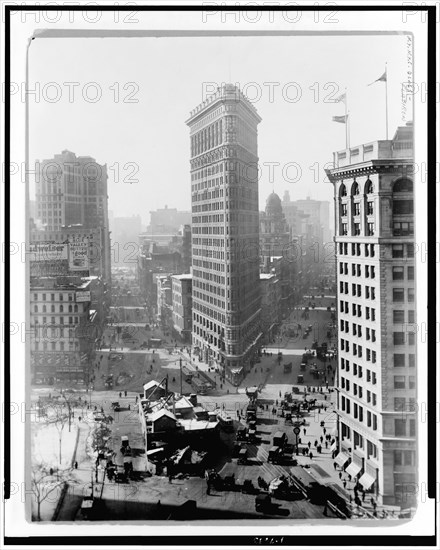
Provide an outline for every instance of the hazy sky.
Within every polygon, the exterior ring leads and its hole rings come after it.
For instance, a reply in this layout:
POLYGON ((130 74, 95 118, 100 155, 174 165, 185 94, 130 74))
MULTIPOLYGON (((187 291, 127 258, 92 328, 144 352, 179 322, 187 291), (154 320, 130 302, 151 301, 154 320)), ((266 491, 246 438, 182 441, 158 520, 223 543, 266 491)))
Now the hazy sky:
POLYGON ((149 221, 149 211, 167 206, 190 210, 189 130, 185 123, 191 110, 203 100, 204 83, 239 82, 263 118, 259 128, 258 144, 261 172, 259 191, 261 211, 272 188, 281 196, 288 188, 292 200, 309 197, 332 201, 332 185, 325 182, 324 165, 332 160, 332 151, 345 148, 345 125, 332 122, 332 115, 344 115, 344 104, 330 102, 347 88, 350 117, 351 146, 385 137, 385 83, 379 82, 367 88, 369 83, 380 77, 388 61, 389 139, 402 121, 401 109, 401 87, 406 75, 407 36, 371 36, 220 38, 35 39, 30 50, 30 80, 41 88, 40 102, 30 99, 30 159, 41 160, 67 149, 79 155, 89 155, 109 167, 109 208, 117 216, 141 215, 144 223, 149 221), (69 92, 68 82, 80 83, 69 92), (94 101, 98 89, 102 97, 94 101), (271 169, 272 163, 280 163, 271 169))

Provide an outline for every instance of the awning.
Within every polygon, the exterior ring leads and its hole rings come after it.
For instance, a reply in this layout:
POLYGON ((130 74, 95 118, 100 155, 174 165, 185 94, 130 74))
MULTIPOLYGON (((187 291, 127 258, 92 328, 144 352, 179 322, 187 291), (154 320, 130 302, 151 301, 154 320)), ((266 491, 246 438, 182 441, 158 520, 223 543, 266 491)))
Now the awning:
POLYGON ((372 486, 375 481, 375 477, 374 479, 371 475, 367 474, 369 473, 365 473, 360 477, 359 482, 364 488, 366 490, 367 490, 372 486))
POLYGON ((335 442, 331 445, 330 450, 331 451, 332 451, 336 450, 337 446, 337 443, 335 442))
POLYGON ((335 462, 342 468, 346 463, 349 459, 349 456, 346 454, 342 452, 340 452, 335 458, 335 462))
POLYGON ((361 471, 362 467, 362 466, 353 462, 346 468, 345 472, 350 475, 354 477, 361 471))
POLYGON ((146 454, 148 456, 152 455, 153 454, 157 453, 164 450, 164 448, 162 447, 160 448, 152 449, 147 451, 146 454))

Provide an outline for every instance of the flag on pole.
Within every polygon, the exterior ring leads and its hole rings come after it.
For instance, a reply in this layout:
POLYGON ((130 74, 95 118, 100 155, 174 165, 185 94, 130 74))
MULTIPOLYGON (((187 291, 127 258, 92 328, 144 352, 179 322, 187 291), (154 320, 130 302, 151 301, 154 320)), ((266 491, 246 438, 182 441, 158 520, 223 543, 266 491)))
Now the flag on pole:
POLYGON ((379 78, 367 85, 370 86, 375 83, 380 81, 385 82, 387 82, 387 72, 385 71, 379 78))
POLYGON ((335 102, 341 102, 346 103, 346 94, 345 92, 339 96, 335 99, 335 102))
POLYGON ((347 115, 335 116, 332 117, 332 121, 340 123, 347 123, 348 119, 348 113, 347 115))

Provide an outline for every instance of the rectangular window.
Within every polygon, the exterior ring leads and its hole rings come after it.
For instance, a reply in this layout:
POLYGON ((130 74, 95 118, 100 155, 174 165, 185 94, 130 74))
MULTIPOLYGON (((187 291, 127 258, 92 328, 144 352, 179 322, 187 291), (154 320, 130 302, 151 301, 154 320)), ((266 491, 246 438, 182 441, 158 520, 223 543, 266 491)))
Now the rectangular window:
POLYGON ((395 324, 400 323, 404 323, 405 319, 405 314, 404 310, 393 310, 393 323, 395 324))
POLYGON ((414 303, 414 296, 415 298, 414 290, 413 288, 409 288, 408 291, 408 302, 410 303, 414 303))
POLYGON ((358 223, 354 223, 354 234, 355 236, 359 236, 361 232, 360 229, 360 224, 358 223))
POLYGON ((396 345, 403 345, 405 342, 405 333, 403 332, 393 332, 393 344, 396 345))
POLYGON ((415 311, 413 310, 408 310, 408 322, 411 323, 415 323, 415 311))
POLYGON ((414 376, 409 376, 409 389, 414 389, 416 384, 416 381, 414 376))
POLYGON ((404 302, 404 289, 402 288, 393 288, 393 302, 404 302))
POLYGON ((394 389, 405 389, 406 386, 405 381, 405 377, 403 376, 394 376, 394 389))
POLYGON ((409 266, 407 269, 407 276, 408 280, 414 280, 414 266, 409 266))
POLYGON ((372 222, 368 222, 367 225, 367 236, 373 236, 374 234, 374 225, 376 225, 372 222))
MULTIPOLYGON (((410 437, 415 437, 416 435, 416 423, 414 419, 410 419, 409 422, 409 432, 410 437)), ((407 453, 410 453, 412 451, 407 451, 407 453)))
POLYGON ((392 247, 392 257, 395 258, 403 258, 403 244, 393 244, 392 247))
MULTIPOLYGON (((414 257, 414 244, 412 243, 410 243, 406 245, 407 249, 407 257, 414 257)), ((402 247, 403 250, 403 245, 401 245, 402 247)))
POLYGON ((404 267, 402 266, 393 266, 392 271, 392 276, 393 280, 403 280, 404 278, 404 267))
POLYGON ((413 200, 394 200, 393 203, 393 215, 402 215, 413 214, 413 200))
POLYGON ((409 360, 409 367, 415 367, 415 354, 409 354, 408 358, 409 360))
POLYGON ((395 435, 398 436, 406 436, 406 420, 404 419, 396 419, 394 420, 395 428, 395 435))
POLYGON ((356 202, 355 204, 354 202, 354 215, 356 216, 360 215, 360 203, 356 202))
POLYGON ((373 215, 374 213, 374 205, 372 201, 369 201, 367 204, 367 215, 373 215))
POLYGON ((398 398, 394 398, 394 410, 397 411, 402 412, 406 411, 406 399, 402 397, 396 397, 398 398))

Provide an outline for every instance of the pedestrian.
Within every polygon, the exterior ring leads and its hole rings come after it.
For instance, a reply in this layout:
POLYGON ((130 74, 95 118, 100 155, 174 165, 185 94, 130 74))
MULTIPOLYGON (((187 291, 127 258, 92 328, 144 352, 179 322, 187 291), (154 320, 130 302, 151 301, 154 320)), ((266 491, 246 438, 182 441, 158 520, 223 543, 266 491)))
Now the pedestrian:
POLYGON ((342 471, 340 471, 339 474, 339 478, 341 481, 342 477, 342 471))
MULTIPOLYGON (((343 486, 345 490, 347 484, 347 480, 344 479, 343 482, 343 486)), ((351 499, 351 494, 350 497, 351 499)))
POLYGON ((334 465, 334 469, 337 470, 337 463, 335 462, 332 464, 334 465))
POLYGON ((326 433, 326 429, 324 426, 323 430, 324 436, 326 433))
POLYGON ((78 469, 78 463, 79 462, 75 461, 74 466, 75 469, 78 469))
POLYGON ((80 415, 78 418, 79 423, 80 422, 81 422, 82 417, 80 415))
POLYGON ((322 448, 322 446, 320 445, 318 445, 317 448, 318 453, 321 454, 322 448))
POLYGON ((365 494, 365 490, 363 490, 362 493, 362 502, 364 502, 366 493, 365 494))
POLYGON ((311 451, 309 454, 309 457, 312 461, 313 457, 313 453, 311 451))
POLYGON ((320 439, 321 444, 323 441, 323 437, 321 434, 320 439))
POLYGON ((309 440, 308 444, 309 450, 311 446, 311 442, 309 440))
POLYGON ((317 447, 318 443, 317 439, 316 441, 315 439, 314 446, 317 447))
POLYGON ((327 450, 328 446, 328 441, 325 441, 325 447, 327 450))
POLYGON ((171 474, 168 476, 169 482, 171 485, 173 477, 171 474))
POLYGON ((306 428, 303 429, 304 437, 306 434, 306 428))

